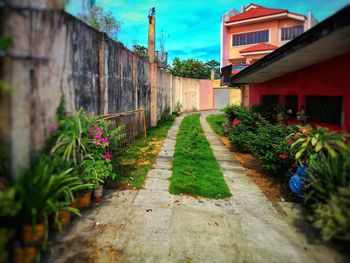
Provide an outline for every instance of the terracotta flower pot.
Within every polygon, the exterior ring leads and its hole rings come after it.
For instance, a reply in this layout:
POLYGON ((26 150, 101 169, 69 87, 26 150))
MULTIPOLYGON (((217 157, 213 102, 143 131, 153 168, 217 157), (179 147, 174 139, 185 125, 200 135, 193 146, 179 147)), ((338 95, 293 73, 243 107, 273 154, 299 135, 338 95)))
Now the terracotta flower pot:
POLYGON ((58 230, 59 230, 66 225, 71 222, 71 216, 70 212, 66 210, 63 210, 58 213, 58 223, 54 221, 53 220, 52 227, 53 229, 58 230))
POLYGON ((24 225, 22 231, 22 239, 24 244, 27 245, 39 245, 43 243, 45 230, 44 224, 37 224, 33 226, 31 225, 24 225))
POLYGON ((103 185, 100 185, 98 188, 94 189, 93 195, 94 193, 94 199, 93 197, 94 202, 100 202, 102 200, 103 196, 103 189, 104 191, 103 185))
POLYGON ((88 207, 90 206, 91 200, 91 194, 92 192, 90 191, 88 192, 87 192, 79 197, 79 209, 89 208, 88 207))
POLYGON ((15 248, 14 253, 14 258, 13 258, 15 263, 35 263, 36 261, 38 250, 34 247, 26 247, 22 248, 15 248))

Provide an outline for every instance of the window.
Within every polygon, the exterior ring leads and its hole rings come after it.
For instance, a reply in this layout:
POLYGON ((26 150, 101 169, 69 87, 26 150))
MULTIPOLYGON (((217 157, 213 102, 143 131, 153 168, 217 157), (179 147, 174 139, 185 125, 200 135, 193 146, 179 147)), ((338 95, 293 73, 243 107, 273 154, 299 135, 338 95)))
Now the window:
POLYGON ((292 116, 296 116, 296 114, 298 110, 298 96, 294 95, 286 95, 284 99, 284 103, 285 109, 286 109, 288 114, 292 116))
POLYGON ((281 31, 281 40, 284 41, 293 39, 298 36, 302 34, 304 31, 304 26, 302 25, 300 26, 290 27, 286 28, 282 28, 281 31))
POLYGON ((232 35, 232 45, 235 46, 246 45, 264 42, 268 42, 269 40, 269 30, 265 30, 261 31, 251 32, 247 33, 237 34, 232 35))
POLYGON ((342 96, 306 96, 306 115, 312 120, 322 122, 333 123, 331 124, 341 125, 342 118, 343 100, 342 96))
POLYGON ((267 106, 274 107, 279 103, 279 96, 277 95, 263 95, 261 98, 261 104, 263 104, 267 106))

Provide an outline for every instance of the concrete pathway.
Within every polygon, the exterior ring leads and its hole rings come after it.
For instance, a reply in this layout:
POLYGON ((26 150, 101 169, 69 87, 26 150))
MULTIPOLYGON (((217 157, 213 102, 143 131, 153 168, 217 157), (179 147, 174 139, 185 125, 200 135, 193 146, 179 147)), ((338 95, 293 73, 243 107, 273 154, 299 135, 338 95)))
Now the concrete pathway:
POLYGON ((153 169, 149 172, 144 189, 137 191, 113 191, 95 208, 85 213, 82 219, 78 220, 62 234, 58 238, 53 250, 54 254, 46 262, 340 262, 343 258, 326 246, 311 244, 293 227, 283 211, 286 207, 277 206, 268 201, 260 190, 246 174, 244 169, 232 156, 228 149, 222 144, 206 122, 204 113, 201 117, 201 123, 232 194, 231 198, 216 200, 171 195, 168 191, 171 166, 178 129, 183 117, 177 119, 168 134, 153 169))

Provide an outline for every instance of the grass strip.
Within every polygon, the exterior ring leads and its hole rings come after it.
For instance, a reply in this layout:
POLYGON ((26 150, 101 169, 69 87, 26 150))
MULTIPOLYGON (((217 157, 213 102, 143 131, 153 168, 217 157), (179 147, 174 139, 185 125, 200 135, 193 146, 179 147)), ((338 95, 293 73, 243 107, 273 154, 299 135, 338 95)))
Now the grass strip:
POLYGON ((113 169, 118 175, 115 180, 109 180, 105 183, 107 188, 132 189, 140 189, 143 185, 148 172, 152 167, 159 152, 165 138, 174 120, 174 119, 160 122, 156 127, 148 129, 146 138, 142 137, 138 138, 133 144, 123 149, 112 159, 113 169))
POLYGON ((173 172, 170 181, 170 193, 175 194, 186 194, 194 196, 200 196, 210 198, 223 198, 231 196, 231 194, 225 181, 224 180, 223 174, 214 156, 200 123, 199 114, 194 114, 184 118, 180 126, 179 132, 177 136, 173 165, 173 172))
POLYGON ((222 125, 226 120, 228 118, 224 115, 226 114, 213 114, 215 115, 210 115, 206 117, 206 120, 209 124, 213 130, 213 131, 219 135, 223 136, 225 134, 224 129, 222 125))

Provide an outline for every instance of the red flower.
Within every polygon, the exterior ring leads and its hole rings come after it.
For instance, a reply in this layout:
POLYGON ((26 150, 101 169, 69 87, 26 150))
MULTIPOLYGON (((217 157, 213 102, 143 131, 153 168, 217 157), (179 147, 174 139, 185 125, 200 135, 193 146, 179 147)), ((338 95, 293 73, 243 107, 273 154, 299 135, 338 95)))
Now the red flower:
POLYGON ((238 126, 241 121, 238 119, 234 119, 234 122, 233 120, 232 124, 234 127, 238 126))
POLYGON ((103 158, 106 159, 110 159, 111 157, 111 155, 108 151, 104 156, 103 154, 103 158))
POLYGON ((288 140, 289 145, 290 144, 293 144, 295 142, 292 140, 288 140))
POLYGON ((288 158, 288 155, 284 153, 279 156, 281 159, 285 159, 288 158))

